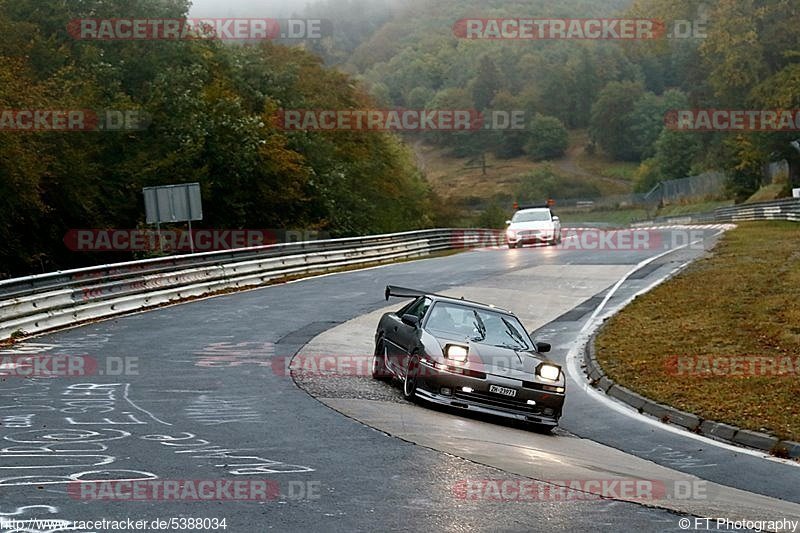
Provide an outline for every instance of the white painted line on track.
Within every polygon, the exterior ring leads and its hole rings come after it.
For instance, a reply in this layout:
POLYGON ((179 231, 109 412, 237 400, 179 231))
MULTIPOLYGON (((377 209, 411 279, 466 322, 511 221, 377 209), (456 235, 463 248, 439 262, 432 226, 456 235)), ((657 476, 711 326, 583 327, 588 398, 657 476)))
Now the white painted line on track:
MULTIPOLYGON (((689 431, 683 428, 666 424, 654 418, 640 413, 628 405, 618 401, 599 391, 590 385, 585 375, 580 368, 579 361, 590 336, 596 331, 604 319, 614 314, 616 311, 608 312, 597 320, 600 313, 610 299, 627 279, 637 271, 656 260, 669 254, 697 243, 704 239, 699 239, 695 241, 667 251, 645 260, 639 263, 622 277, 612 288, 583 327, 566 356, 567 368, 570 379, 593 399, 619 413, 663 430, 695 440, 706 444, 738 453, 744 454, 783 464, 800 467, 800 463, 786 459, 781 459, 759 451, 737 446, 709 438, 689 431)), ((637 297, 648 292, 690 263, 690 261, 679 266, 622 302, 618 309, 621 310, 637 297)), ((712 237, 717 237, 727 230, 727 228, 717 233, 712 237)))

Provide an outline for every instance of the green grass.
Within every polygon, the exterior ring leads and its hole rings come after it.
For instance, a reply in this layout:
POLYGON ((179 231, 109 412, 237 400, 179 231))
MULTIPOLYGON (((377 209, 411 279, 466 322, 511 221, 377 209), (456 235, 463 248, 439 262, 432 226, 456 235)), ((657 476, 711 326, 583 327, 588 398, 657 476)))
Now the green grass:
POLYGON ((578 159, 578 163, 581 168, 587 171, 604 177, 633 182, 635 179, 635 175, 639 163, 612 161, 603 156, 596 155, 592 156, 583 153, 578 159))
MULTIPOLYGON (((440 217, 446 225, 469 226, 476 224, 481 212, 494 203, 509 212, 525 176, 547 164, 562 179, 564 189, 580 189, 581 185, 599 192, 602 196, 627 194, 632 192, 637 163, 612 161, 602 153, 588 154, 585 149, 588 141, 586 130, 573 130, 569 132, 570 146, 565 157, 550 162, 535 162, 525 157, 502 160, 487 154, 487 175, 473 165, 467 165, 468 158, 451 157, 446 149, 420 143, 414 145, 418 160, 432 188, 442 200, 440 217)), ((555 207, 558 214, 565 223, 602 223, 616 225, 624 225, 658 216, 679 215, 698 212, 706 212, 725 205, 731 205, 732 201, 707 201, 691 204, 670 205, 658 212, 638 208, 585 211, 555 207)))
POLYGON ((643 209, 633 209, 606 211, 593 211, 587 212, 571 211, 561 211, 557 209, 555 211, 558 215, 563 223, 575 224, 576 223, 604 223, 624 226, 629 224, 634 221, 643 219, 647 217, 647 211, 643 209))
POLYGON ((635 178, 635 174, 638 168, 639 164, 634 162, 624 162, 616 161, 603 154, 598 146, 594 154, 587 153, 586 149, 589 139, 588 131, 584 129, 580 130, 571 130, 569 135, 570 141, 570 149, 575 159, 576 164, 584 171, 603 177, 633 182, 635 178))
POLYGON ((567 210, 557 211, 562 221, 570 223, 605 223, 623 225, 627 225, 633 222, 650 219, 659 216, 676 216, 694 213, 710 212, 717 208, 732 205, 733 200, 715 200, 696 203, 669 205, 655 212, 646 210, 642 208, 588 211, 567 210))
POLYGON ((414 148, 419 164, 432 188, 438 195, 450 202, 467 206, 478 202, 486 204, 493 200, 511 204, 524 177, 538 168, 549 165, 555 174, 572 181, 572 185, 585 184, 587 188, 597 189, 601 195, 625 194, 631 192, 633 187, 632 176, 637 164, 614 162, 600 154, 590 155, 583 152, 587 137, 584 130, 570 132, 570 151, 563 159, 535 162, 524 156, 508 159, 498 159, 490 153, 486 154, 487 164, 486 175, 475 165, 468 165, 469 158, 455 157, 449 154, 449 150, 423 143, 415 143, 414 148))
POLYGON ((674 216, 695 213, 699 213, 710 212, 720 207, 725 207, 733 205, 733 200, 711 200, 695 203, 668 205, 658 211, 656 216, 674 216))
POLYGON ((598 360, 611 378, 642 395, 708 419, 728 423, 752 430, 769 432, 781 438, 800 441, 800 417, 796 415, 800 391, 800 224, 788 222, 755 222, 741 224, 726 234, 712 255, 695 263, 679 275, 639 298, 606 323, 596 342, 598 360), (732 356, 757 356, 782 363, 793 362, 788 375, 682 374, 675 371, 675 357, 727 357, 732 356))
POLYGON ((791 186, 786 183, 774 183, 762 187, 749 198, 747 199, 745 203, 750 203, 774 200, 780 198, 791 196, 791 186))

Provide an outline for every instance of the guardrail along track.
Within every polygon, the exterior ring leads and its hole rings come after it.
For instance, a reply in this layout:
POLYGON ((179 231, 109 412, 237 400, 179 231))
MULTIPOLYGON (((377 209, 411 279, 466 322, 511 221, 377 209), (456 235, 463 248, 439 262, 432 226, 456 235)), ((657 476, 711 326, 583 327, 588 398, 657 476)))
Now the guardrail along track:
POLYGON ((0 341, 16 334, 32 334, 81 322, 158 306, 168 303, 224 291, 254 287, 285 278, 325 272, 342 268, 420 257, 439 251, 483 246, 498 239, 498 232, 490 230, 437 229, 383 235, 272 245, 217 252, 183 255, 99 266, 31 276, 0 281, 0 341))
POLYGON ((684 224, 718 222, 729 222, 771 220, 784 220, 800 222, 800 197, 779 200, 754 203, 719 208, 709 213, 697 213, 673 216, 658 217, 650 221, 635 223, 633 227, 655 224, 684 224))

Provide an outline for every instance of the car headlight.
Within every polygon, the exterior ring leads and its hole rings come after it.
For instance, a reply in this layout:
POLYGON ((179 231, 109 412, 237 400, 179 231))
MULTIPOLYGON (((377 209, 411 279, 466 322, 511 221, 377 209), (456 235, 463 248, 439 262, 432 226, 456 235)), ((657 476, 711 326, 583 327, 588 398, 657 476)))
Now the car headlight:
POLYGON ((541 364, 538 369, 538 373, 541 378, 551 381, 556 381, 559 379, 561 371, 560 367, 554 365, 546 364, 541 364))
POLYGON ((512 238, 512 239, 516 237, 516 231, 514 230, 509 229, 506 233, 508 238, 512 238))
POLYGON ((466 347, 458 345, 447 345, 445 352, 446 358, 461 362, 466 361, 468 353, 468 349, 466 347))

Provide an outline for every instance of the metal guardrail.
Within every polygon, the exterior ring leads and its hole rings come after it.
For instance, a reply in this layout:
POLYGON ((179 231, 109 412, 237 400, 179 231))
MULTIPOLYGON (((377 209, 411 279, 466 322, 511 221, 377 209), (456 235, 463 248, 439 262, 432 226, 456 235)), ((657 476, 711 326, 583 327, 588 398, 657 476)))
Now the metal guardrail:
POLYGON ((0 340, 16 335, 27 335, 86 321, 148 308, 218 292, 258 286, 277 280, 349 267, 424 256, 439 251, 486 245, 497 240, 498 232, 491 230, 436 229, 372 236, 263 246, 233 250, 166 257, 57 272, 0 281, 0 340))
POLYGON ((72 286, 96 279, 112 280, 126 278, 133 274, 160 273, 182 269, 190 266, 199 267, 227 263, 235 261, 301 253, 310 253, 329 250, 344 249, 371 244, 384 244, 419 238, 435 238, 447 230, 424 230, 420 231, 394 234, 270 245, 238 249, 172 256, 82 268, 10 279, 0 281, 0 298, 16 297, 37 292, 72 286))
POLYGON ((635 223, 632 227, 638 227, 656 224, 683 224, 706 223, 725 223, 745 221, 772 220, 783 220, 800 222, 800 199, 796 198, 784 199, 718 208, 712 212, 706 213, 696 213, 672 216, 658 217, 653 220, 635 223))

